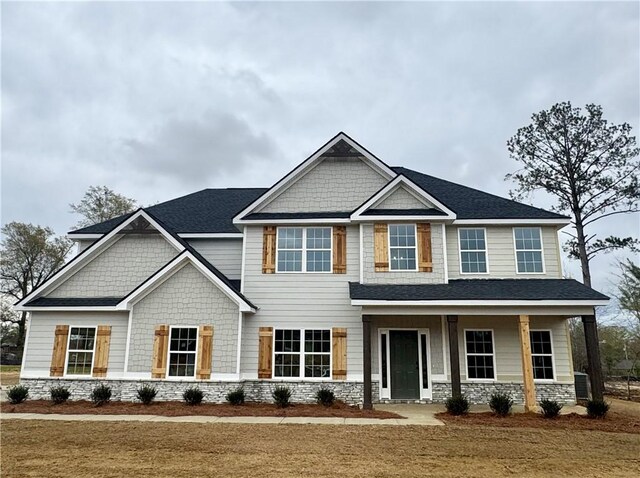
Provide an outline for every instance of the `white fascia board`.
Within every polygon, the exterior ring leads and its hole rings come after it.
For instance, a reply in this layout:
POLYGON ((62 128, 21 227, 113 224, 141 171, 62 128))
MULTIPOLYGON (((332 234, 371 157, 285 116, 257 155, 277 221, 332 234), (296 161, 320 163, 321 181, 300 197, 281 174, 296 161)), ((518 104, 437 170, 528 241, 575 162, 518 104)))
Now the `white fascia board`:
POLYGON ((65 236, 69 239, 75 241, 82 240, 99 239, 104 235, 102 234, 79 234, 69 233, 65 236))
POLYGON ((560 219, 458 219, 454 220, 453 225, 555 225, 563 227, 571 223, 570 219, 558 218, 560 219))
POLYGON ((245 221, 243 217, 267 202, 274 196, 283 190, 290 184, 296 181, 310 169, 312 169, 321 156, 336 143, 343 140, 356 149, 382 173, 388 176, 389 179, 396 177, 397 173, 390 168, 363 147, 343 133, 340 133, 332 139, 286 175, 282 179, 256 200, 239 213, 233 219, 233 224, 241 224, 250 221, 245 221))
POLYGON ((310 218, 308 219, 269 219, 247 220, 242 220, 241 223, 247 225, 258 225, 265 224, 269 225, 278 224, 343 224, 352 222, 349 218, 310 218))
POLYGON ((184 239, 243 239, 243 234, 239 232, 237 233, 179 233, 178 236, 184 239))
POLYGON ((409 300, 405 301, 383 300, 369 300, 351 299, 351 306, 454 306, 458 307, 497 306, 503 306, 507 307, 514 306, 593 306, 607 305, 609 300, 421 300, 413 301, 409 300))
POLYGON ((352 222, 356 223, 363 222, 363 223, 370 222, 378 222, 382 221, 386 222, 401 221, 423 221, 436 222, 451 223, 452 219, 445 216, 412 215, 403 216, 401 215, 366 215, 352 218, 352 222))

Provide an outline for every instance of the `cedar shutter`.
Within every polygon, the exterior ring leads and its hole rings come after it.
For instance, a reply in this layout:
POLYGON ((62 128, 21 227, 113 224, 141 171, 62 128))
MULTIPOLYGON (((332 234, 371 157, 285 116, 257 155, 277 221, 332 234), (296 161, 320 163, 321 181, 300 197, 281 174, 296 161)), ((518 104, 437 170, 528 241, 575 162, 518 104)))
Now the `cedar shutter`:
POLYGON ((388 245, 388 225, 383 223, 376 223, 374 226, 374 264, 376 272, 383 272, 389 270, 388 245))
POLYGON ((165 378, 167 365, 167 356, 169 341, 169 332, 170 328, 169 325, 158 325, 155 330, 153 351, 152 374, 152 378, 165 378))
POLYGON ((333 226, 333 273, 338 274, 346 274, 346 226, 333 226))
POLYGON ((109 351, 111 335, 111 326, 101 325, 97 327, 96 347, 95 350, 94 364, 92 373, 93 377, 106 377, 108 366, 109 351))
POLYGON ((275 274, 276 248, 276 226, 264 226, 263 231, 263 259, 262 270, 263 274, 275 274))
POLYGON ((273 327, 259 327, 259 339, 258 376, 259 379, 265 378, 267 379, 272 378, 272 361, 273 339, 273 327))
POLYGON ((332 328, 332 380, 346 380, 347 376, 347 328, 332 328))
POLYGON ((69 330, 69 325, 57 325, 55 329, 54 341, 50 371, 50 376, 55 377, 60 377, 64 375, 64 367, 66 358, 69 330))
POLYGON ((213 347, 213 326, 208 325, 204 325, 199 327, 198 352, 196 378, 199 379, 210 379, 211 375, 212 353, 213 347))
POLYGON ((430 223, 417 223, 417 229, 419 272, 433 272, 432 257, 431 228, 430 223))

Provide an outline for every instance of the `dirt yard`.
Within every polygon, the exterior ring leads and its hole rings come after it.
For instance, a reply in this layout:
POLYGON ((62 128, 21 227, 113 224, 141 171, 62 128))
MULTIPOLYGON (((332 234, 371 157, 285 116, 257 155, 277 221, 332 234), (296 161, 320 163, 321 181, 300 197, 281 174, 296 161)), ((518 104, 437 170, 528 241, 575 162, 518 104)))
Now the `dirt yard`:
POLYGON ((0 385, 5 386, 9 386, 17 384, 19 382, 20 366, 18 365, 0 365, 0 385))
POLYGON ((508 476, 605 476, 609 477, 640 476, 640 442, 638 435, 600 432, 459 426, 434 427, 376 426, 191 424, 103 422, 70 422, 2 420, 2 477, 110 477, 133 476, 182 477, 214 476, 289 477, 299 476, 350 477, 389 476, 398 477, 433 476, 446 477, 455 476, 497 477, 508 476))

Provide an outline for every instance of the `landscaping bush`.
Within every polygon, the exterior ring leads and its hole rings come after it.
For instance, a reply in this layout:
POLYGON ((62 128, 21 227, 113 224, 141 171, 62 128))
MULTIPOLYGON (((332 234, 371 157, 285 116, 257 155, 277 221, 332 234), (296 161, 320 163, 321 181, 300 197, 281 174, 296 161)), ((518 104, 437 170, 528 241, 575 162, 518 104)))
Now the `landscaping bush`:
POLYGON ((112 392, 111 387, 104 384, 100 384, 93 389, 90 397, 92 402, 97 406, 101 406, 107 403, 111 400, 112 392))
POLYGON ((335 401, 335 396, 334 392, 330 389, 322 387, 316 393, 315 397, 317 403, 327 407, 332 405, 335 401))
POLYGON ((240 405, 244 404, 245 400, 245 393, 243 387, 239 387, 235 389, 228 392, 226 396, 226 400, 233 405, 240 405))
POLYGON ((10 388, 7 393, 8 399, 11 404, 18 404, 24 402, 28 398, 29 392, 29 387, 22 385, 17 385, 10 388))
POLYGON ((587 413, 590 418, 605 418, 609 410, 610 406, 608 403, 603 400, 589 400, 586 405, 587 413))
POLYGON ((154 400, 157 394, 157 389, 154 387, 146 384, 141 387, 137 389, 137 399, 145 405, 150 405, 154 400))
POLYGON ((542 415, 546 418, 555 418, 559 415, 561 410, 564 407, 555 400, 545 400, 540 400, 540 406, 542 410, 542 415))
POLYGON ((291 391, 288 387, 284 386, 276 386, 272 393, 272 396, 275 404, 280 408, 285 408, 290 405, 291 391))
POLYGON ((67 387, 62 386, 50 387, 50 393, 51 399, 54 404, 60 404, 66 402, 69 398, 71 394, 67 387))
POLYGON ((511 411, 514 402, 509 394, 501 393, 493 393, 490 398, 489 405, 492 411, 497 415, 503 417, 507 416, 511 411))
POLYGON ((183 394, 183 398, 187 405, 196 406, 194 405, 199 405, 203 402, 204 394, 199 388, 195 387, 187 388, 183 394))
POLYGON ((470 404, 466 397, 462 396, 456 396, 446 399, 445 405, 447 412, 453 415, 465 415, 469 412, 469 408, 470 404))

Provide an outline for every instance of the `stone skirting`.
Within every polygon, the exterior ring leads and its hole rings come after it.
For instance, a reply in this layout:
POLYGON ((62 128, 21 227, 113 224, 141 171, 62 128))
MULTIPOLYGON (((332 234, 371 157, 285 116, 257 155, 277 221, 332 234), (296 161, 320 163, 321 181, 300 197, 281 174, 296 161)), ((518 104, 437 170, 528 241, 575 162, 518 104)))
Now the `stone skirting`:
MULTIPOLYGON (((524 404, 524 392, 522 383, 506 382, 491 382, 489 383, 461 383, 462 394, 473 404, 486 404, 493 393, 509 393, 516 404, 524 404)), ((553 384, 555 383, 544 384, 536 383, 536 402, 545 399, 554 400, 566 404, 576 404, 575 388, 573 384, 553 384)), ((433 391, 433 402, 444 402, 447 398, 451 396, 451 384, 447 382, 432 383, 433 391)))

